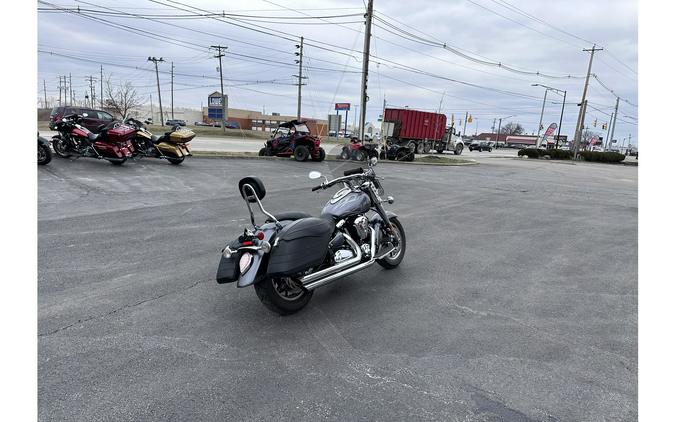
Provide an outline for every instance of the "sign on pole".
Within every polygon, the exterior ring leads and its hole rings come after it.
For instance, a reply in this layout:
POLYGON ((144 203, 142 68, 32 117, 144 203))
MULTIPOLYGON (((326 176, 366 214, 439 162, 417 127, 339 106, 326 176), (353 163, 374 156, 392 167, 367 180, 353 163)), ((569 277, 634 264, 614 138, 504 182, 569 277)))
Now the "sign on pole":
POLYGON ((545 132, 542 138, 542 143, 547 142, 547 138, 552 135, 553 135, 558 126, 555 122, 553 123, 551 123, 551 124, 545 132))
POLYGON ((335 110, 350 110, 350 103, 335 103, 335 110))

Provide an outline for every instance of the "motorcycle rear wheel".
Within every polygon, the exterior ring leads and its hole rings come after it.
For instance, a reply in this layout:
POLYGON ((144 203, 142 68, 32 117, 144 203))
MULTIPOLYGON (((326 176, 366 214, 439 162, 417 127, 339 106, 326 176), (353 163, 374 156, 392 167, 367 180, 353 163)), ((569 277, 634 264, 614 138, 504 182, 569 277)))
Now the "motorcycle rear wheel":
POLYGON ((44 165, 48 164, 51 160, 52 158, 52 154, 49 146, 48 145, 38 144, 38 164, 40 165, 44 165))
POLYGON ((182 157, 173 158, 171 157, 167 157, 167 159, 170 163, 174 165, 178 165, 182 163, 184 161, 185 157, 184 156, 182 157))
POLYGON ((280 315, 290 315, 299 311, 307 305, 313 295, 313 291, 308 291, 294 285, 289 278, 272 278, 268 277, 254 285, 255 292, 262 304, 270 310, 280 315))

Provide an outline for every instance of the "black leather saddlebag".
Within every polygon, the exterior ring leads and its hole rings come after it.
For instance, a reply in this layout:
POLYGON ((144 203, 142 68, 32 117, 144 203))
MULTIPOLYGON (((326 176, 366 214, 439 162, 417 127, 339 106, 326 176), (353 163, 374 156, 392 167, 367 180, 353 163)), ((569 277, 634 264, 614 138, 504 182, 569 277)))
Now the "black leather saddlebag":
POLYGON ((277 277, 282 276, 290 276, 306 270, 311 267, 316 267, 322 263, 326 255, 331 235, 334 229, 334 223, 329 219, 310 217, 297 220, 284 227, 278 234, 278 245, 272 248, 267 272, 269 276, 277 277))

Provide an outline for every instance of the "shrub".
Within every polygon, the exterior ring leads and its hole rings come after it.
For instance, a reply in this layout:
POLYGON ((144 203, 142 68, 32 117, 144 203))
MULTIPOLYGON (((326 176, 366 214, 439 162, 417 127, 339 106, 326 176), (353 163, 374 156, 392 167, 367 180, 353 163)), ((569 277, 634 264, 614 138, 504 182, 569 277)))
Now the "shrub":
POLYGON ((580 156, 586 161, 600 162, 611 163, 619 163, 625 159, 625 155, 621 154, 622 153, 610 152, 586 151, 581 151, 580 156))
POLYGON ((541 155, 541 150, 534 148, 525 148, 518 151, 518 156, 522 156, 524 155, 528 157, 529 158, 539 158, 541 155))
POLYGON ((551 150, 546 150, 541 152, 542 156, 546 155, 550 156, 551 159, 562 160, 567 160, 572 158, 573 154, 573 152, 568 150, 554 149, 549 149, 551 150))

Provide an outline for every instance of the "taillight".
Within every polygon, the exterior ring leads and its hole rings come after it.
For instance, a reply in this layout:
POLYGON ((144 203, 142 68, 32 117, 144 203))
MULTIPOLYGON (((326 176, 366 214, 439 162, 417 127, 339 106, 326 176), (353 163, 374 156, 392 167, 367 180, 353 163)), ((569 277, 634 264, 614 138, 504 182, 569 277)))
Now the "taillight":
POLYGON ((263 240, 265 237, 265 236, 264 232, 261 231, 257 233, 256 236, 259 240, 263 240))
POLYGON ((251 253, 245 252, 241 257, 239 261, 239 264, 240 274, 243 275, 250 269, 253 260, 253 256, 251 253))

